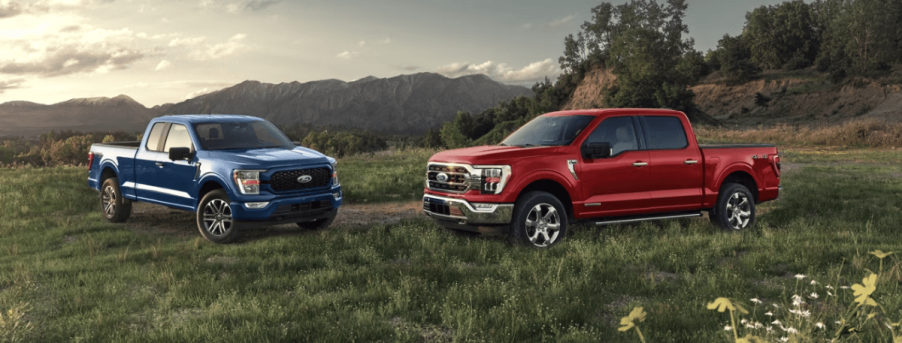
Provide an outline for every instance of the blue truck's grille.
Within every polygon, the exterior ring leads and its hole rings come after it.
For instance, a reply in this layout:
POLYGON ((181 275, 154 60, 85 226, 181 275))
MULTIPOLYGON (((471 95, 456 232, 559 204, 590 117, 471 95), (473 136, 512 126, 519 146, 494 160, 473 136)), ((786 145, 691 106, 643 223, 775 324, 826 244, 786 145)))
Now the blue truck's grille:
POLYGON ((303 169, 277 172, 273 174, 268 183, 276 191, 286 191, 307 189, 327 186, 331 179, 330 169, 326 168, 314 168, 310 169, 303 169), (310 175, 312 178, 309 182, 303 183, 298 180, 302 175, 310 175))

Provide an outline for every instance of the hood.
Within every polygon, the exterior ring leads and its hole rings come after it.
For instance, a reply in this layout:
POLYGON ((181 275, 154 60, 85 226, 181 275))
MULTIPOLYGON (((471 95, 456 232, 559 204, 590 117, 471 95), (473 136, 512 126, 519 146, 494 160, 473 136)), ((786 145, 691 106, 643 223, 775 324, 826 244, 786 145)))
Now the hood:
POLYGON ((208 156, 213 159, 230 162, 238 165, 243 168, 257 168, 266 169, 296 165, 325 164, 333 162, 335 160, 314 150, 302 147, 296 147, 292 149, 271 148, 259 149, 223 150, 208 151, 208 156))
POLYGON ((450 150, 437 153, 429 160, 433 162, 460 163, 475 165, 478 164, 498 164, 504 160, 538 156, 557 155, 566 147, 557 146, 543 147, 529 147, 507 146, 491 145, 493 146, 482 146, 450 150))

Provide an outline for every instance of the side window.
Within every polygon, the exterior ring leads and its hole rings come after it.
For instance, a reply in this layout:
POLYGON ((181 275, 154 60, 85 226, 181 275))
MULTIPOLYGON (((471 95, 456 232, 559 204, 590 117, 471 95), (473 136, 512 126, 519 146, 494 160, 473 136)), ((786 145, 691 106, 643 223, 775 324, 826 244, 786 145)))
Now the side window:
POLYGON ((606 119, 590 134, 585 143, 592 143, 607 142, 611 144, 612 148, 612 155, 616 155, 625 151, 638 150, 638 143, 635 128, 631 117, 615 117, 606 119))
POLYGON ((190 138, 190 134, 185 126, 177 124, 172 124, 170 128, 169 133, 166 139, 163 151, 168 153, 172 147, 188 147, 192 151, 194 151, 194 148, 190 138))
POLYGON ((163 133, 163 129, 164 129, 167 123, 156 123, 152 128, 146 143, 145 148, 150 151, 161 151, 160 146, 160 139, 163 133))
POLYGON ((648 149, 681 149, 688 146, 688 142, 686 134, 681 121, 679 118, 666 116, 644 116, 645 127, 647 130, 648 149))

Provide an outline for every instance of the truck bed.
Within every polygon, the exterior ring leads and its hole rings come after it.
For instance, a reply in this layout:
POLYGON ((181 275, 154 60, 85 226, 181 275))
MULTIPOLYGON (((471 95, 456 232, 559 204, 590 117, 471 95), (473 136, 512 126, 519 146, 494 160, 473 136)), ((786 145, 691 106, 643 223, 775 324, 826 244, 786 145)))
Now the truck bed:
POLYGON ((139 149, 141 142, 139 141, 125 141, 121 142, 116 142, 100 143, 96 143, 92 145, 97 147, 101 147, 124 148, 130 148, 139 149))

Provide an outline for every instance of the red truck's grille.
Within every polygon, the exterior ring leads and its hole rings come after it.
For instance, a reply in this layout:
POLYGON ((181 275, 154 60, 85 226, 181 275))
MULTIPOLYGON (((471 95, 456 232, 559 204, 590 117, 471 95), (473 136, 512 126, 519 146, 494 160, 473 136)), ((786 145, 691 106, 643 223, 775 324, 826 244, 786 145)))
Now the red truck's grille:
POLYGON ((331 174, 329 168, 314 168, 310 169, 304 169, 285 171, 281 171, 274 173, 268 182, 274 191, 285 191, 298 190, 322 187, 328 185, 331 179, 331 174), (312 177, 310 181, 303 183, 298 180, 302 175, 308 175, 312 177))
POLYGON ((467 168, 459 165, 448 164, 430 163, 427 167, 427 188, 435 191, 455 193, 462 193, 468 190, 470 186, 470 173, 467 168))

